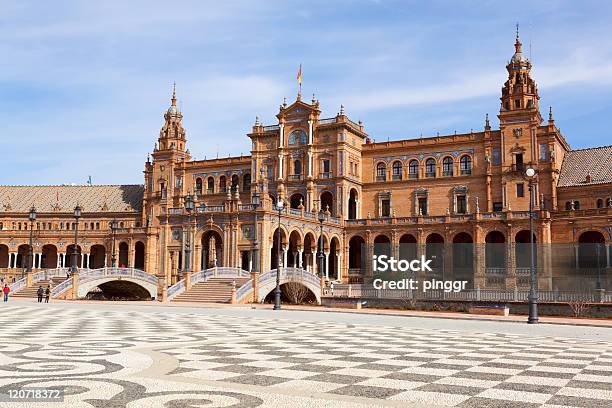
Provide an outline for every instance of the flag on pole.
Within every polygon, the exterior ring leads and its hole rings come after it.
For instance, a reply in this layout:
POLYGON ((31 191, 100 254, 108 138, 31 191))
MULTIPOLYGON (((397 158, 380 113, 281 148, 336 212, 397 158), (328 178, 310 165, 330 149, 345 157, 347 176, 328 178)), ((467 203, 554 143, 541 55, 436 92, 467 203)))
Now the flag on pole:
POLYGON ((299 70, 297 75, 297 79, 298 83, 300 86, 301 88, 302 82, 302 64, 300 64, 299 70))

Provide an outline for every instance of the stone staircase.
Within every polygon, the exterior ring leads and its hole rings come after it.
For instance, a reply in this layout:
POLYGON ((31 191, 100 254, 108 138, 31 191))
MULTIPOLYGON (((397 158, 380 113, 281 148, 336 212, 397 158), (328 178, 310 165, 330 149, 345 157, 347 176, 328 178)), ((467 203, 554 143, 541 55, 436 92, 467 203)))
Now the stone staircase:
POLYGON ((190 290, 187 290, 173 299, 172 302, 185 302, 220 303, 229 303, 231 300, 232 286, 232 282, 235 281, 237 290, 250 279, 248 278, 211 278, 204 282, 200 282, 193 285, 190 290))
POLYGON ((24 298, 37 298, 37 291, 39 286, 42 286, 43 290, 46 290, 47 285, 50 285, 51 289, 67 279, 64 275, 63 277, 52 277, 51 279, 34 282, 31 287, 27 287, 19 291, 14 293, 10 293, 9 297, 24 298))

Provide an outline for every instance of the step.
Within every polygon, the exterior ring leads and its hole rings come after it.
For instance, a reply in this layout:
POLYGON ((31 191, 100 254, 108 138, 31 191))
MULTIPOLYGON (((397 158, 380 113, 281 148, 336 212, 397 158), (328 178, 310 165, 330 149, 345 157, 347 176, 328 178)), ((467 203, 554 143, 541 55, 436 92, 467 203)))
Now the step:
POLYGON ((198 302, 228 303, 231 299, 232 285, 235 282, 237 288, 248 282, 249 278, 211 278, 204 282, 199 282, 195 284, 188 290, 174 298, 173 301, 198 302))

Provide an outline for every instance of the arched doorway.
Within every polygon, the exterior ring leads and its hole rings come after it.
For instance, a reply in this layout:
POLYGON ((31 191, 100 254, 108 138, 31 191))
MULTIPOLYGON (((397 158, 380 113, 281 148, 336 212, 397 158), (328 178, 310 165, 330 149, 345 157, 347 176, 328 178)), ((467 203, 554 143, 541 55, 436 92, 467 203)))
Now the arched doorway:
POLYGON ((139 241, 137 241, 135 245, 134 260, 134 268, 142 270, 144 270, 145 262, 145 246, 143 242, 139 241))
MULTIPOLYGON (((530 268, 531 258, 530 231, 526 230, 521 230, 516 234, 515 239, 515 263, 517 268, 530 268)), ((534 244, 534 252, 535 250, 534 258, 537 265, 537 248, 535 248, 536 240, 535 232, 532 237, 534 244)))
POLYGON ((24 244, 20 245, 19 245, 17 253, 16 266, 18 268, 27 268, 28 264, 29 249, 29 245, 24 244))
POLYGON ((9 266, 9 249, 7 245, 1 244, 0 245, 0 268, 8 268, 9 266))
POLYGON ((94 269, 102 268, 105 266, 106 250, 103 245, 93 245, 90 250, 89 263, 89 268, 94 269))
POLYGON ((453 249, 452 253, 453 267, 453 279, 464 281, 468 281, 467 288, 473 288, 474 272, 474 246, 472 236, 465 232, 460 232, 453 237, 453 249))
POLYGON ((301 204, 302 206, 304 202, 303 195, 300 193, 296 193, 290 196, 290 207, 294 209, 298 209, 301 204))
POLYGON ((411 234, 404 234, 400 237, 399 244, 399 258, 405 260, 409 261, 413 260, 417 258, 417 241, 415 237, 411 234))
MULTIPOLYGON (((65 266, 68 267, 72 267, 74 260, 74 244, 72 244, 67 246, 66 253, 66 259, 65 266)), ((76 266, 79 268, 83 267, 82 266, 82 251, 80 246, 75 247, 77 251, 76 262, 76 266)))
POLYGON ((321 202, 321 206, 320 208, 331 213, 332 216, 335 216, 335 214, 333 202, 333 196, 331 192, 327 191, 326 191, 321 194, 320 198, 321 202))
POLYGON ((488 233, 485 238, 485 251, 486 281, 487 285, 501 285, 505 284, 506 270, 506 240, 504 234, 495 230, 488 233))
POLYGON ((200 265, 202 270, 222 266, 223 262, 223 245, 222 238, 218 232, 213 230, 209 230, 204 233, 201 238, 202 254, 200 265))
POLYGON ((279 243, 279 230, 280 229, 276 228, 273 233, 272 240, 272 245, 270 250, 271 260, 271 264, 270 269, 277 269, 279 266, 279 246, 281 251, 280 255, 282 259, 281 266, 285 266, 285 250, 287 247, 287 237, 285 233, 281 228, 280 233, 280 246, 279 243))
POLYGON ((328 275, 330 280, 340 280, 340 267, 339 263, 340 257, 340 245, 338 239, 335 237, 331 239, 330 245, 328 265, 328 275))
POLYGON ((358 194, 356 189, 351 189, 349 194, 348 213, 348 219, 351 220, 357 219, 357 206, 358 194))
POLYGON ((365 241, 361 236, 353 236, 349 241, 349 257, 348 261, 349 267, 349 283, 357 283, 363 281, 363 275, 365 271, 365 266, 364 261, 362 254, 366 254, 365 241))
POLYGON ((445 257, 444 237, 437 233, 430 233, 426 239, 426 259, 431 260, 430 267, 432 271, 428 273, 429 276, 437 278, 444 279, 445 257))
POLYGON ((119 245, 119 253, 118 266, 123 268, 128 267, 129 251, 128 244, 125 242, 121 242, 119 245))
POLYGON ((389 237, 383 234, 375 236, 374 243, 374 255, 378 256, 383 255, 391 256, 391 245, 389 237))
POLYGON ((287 257, 287 263, 286 267, 296 267, 296 268, 300 267, 299 252, 302 248, 301 238, 298 232, 294 230, 291 233, 289 239, 289 243, 287 257))
POLYGON ((586 231, 581 234, 578 239, 577 266, 579 276, 581 280, 586 280, 591 288, 602 289, 608 289, 612 284, 612 278, 608 272, 611 268, 608 268, 608 257, 612 255, 606 253, 605 237, 601 232, 595 231, 586 231))
POLYGON ((314 270, 314 261, 316 258, 316 254, 317 248, 316 239, 312 232, 310 232, 305 235, 304 241, 303 268, 312 273, 314 270))
POLYGON ((45 244, 42 249, 41 268, 49 269, 57 267, 58 262, 57 247, 51 244, 45 244))

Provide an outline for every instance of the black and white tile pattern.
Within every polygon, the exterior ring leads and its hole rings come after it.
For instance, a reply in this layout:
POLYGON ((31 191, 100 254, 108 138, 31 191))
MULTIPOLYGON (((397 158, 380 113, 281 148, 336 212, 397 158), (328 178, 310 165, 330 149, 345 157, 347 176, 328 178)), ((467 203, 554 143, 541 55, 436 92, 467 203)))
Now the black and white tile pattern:
POLYGON ((553 337, 529 337, 521 335, 373 326, 311 321, 295 321, 233 316, 210 316, 141 310, 42 309, 27 304, 1 307, 3 335, 0 341, 0 394, 8 388, 50 385, 66 386, 72 400, 98 407, 133 406, 220 406, 245 407, 268 406, 348 406, 565 407, 612 407, 612 343, 553 337), (148 352, 163 357, 174 364, 165 370, 159 369, 156 378, 140 377, 138 373, 160 364, 148 352))

